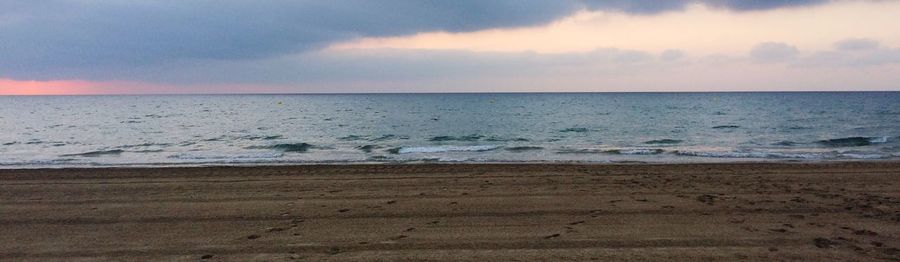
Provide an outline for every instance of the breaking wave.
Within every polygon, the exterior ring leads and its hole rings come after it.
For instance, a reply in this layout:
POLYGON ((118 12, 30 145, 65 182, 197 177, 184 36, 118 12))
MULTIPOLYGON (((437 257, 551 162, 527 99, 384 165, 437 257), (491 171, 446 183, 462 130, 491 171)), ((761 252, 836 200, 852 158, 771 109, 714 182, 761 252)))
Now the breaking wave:
POLYGON ((819 144, 831 147, 849 147, 866 146, 878 143, 886 143, 888 139, 887 137, 847 137, 843 138, 840 138, 823 140, 817 141, 819 144))
POLYGON ((827 158, 827 154, 817 153, 792 153, 770 152, 751 152, 729 151, 686 151, 681 150, 672 152, 677 155, 684 156, 704 157, 713 158, 762 158, 785 159, 822 159, 827 158))
POLYGON ((509 147, 505 148, 505 150, 515 152, 533 151, 536 150, 541 150, 545 149, 543 147, 533 146, 517 146, 515 147, 509 147))
POLYGON ((271 149, 280 151, 285 152, 302 153, 306 152, 310 149, 316 148, 313 144, 303 143, 287 143, 285 144, 278 144, 267 146, 255 146, 247 147, 247 149, 271 149))
POLYGON ((637 148, 633 149, 615 149, 603 151, 606 153, 625 155, 655 155, 665 153, 665 150, 661 149, 643 148, 637 148))
POLYGON ((82 153, 72 154, 66 154, 60 156, 64 157, 98 157, 112 155, 119 155, 126 151, 119 149, 114 149, 112 150, 103 150, 86 152, 82 153))
POLYGON ((417 153, 430 153, 453 152, 478 152, 489 151, 494 150, 499 148, 498 146, 490 145, 476 145, 474 146, 437 146, 415 147, 400 147, 396 152, 400 154, 417 153))
POLYGON ((652 140, 644 142, 646 144, 678 144, 683 142, 683 140, 671 139, 660 139, 656 140, 652 140))
POLYGON ((284 154, 271 152, 254 152, 250 153, 239 153, 229 154, 207 153, 182 153, 169 156, 169 158, 187 160, 202 160, 207 161, 211 160, 226 161, 224 162, 233 161, 260 160, 281 158, 284 154))

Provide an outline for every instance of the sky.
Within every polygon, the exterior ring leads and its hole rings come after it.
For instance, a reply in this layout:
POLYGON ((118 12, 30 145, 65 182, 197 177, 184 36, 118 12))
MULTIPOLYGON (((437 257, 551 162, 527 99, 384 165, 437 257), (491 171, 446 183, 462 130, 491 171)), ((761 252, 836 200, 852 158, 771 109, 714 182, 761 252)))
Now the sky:
POLYGON ((95 0, 46 0, 42 1, 0 1, 0 95, 87 94, 280 93, 459 92, 615 92, 678 91, 833 91, 900 90, 900 29, 897 25, 900 1, 886 0, 604 0, 339 0, 331 1, 309 0, 177 0, 135 1, 95 0))

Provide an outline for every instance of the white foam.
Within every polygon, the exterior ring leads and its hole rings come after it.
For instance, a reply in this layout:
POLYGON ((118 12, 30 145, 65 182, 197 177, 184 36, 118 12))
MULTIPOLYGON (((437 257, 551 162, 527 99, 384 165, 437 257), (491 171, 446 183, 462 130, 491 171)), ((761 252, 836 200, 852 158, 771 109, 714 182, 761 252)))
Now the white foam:
POLYGON ((663 151, 659 149, 653 149, 640 148, 636 149, 624 149, 618 150, 619 154, 626 155, 653 155, 662 153, 663 151))
POLYGON ((283 153, 265 152, 253 152, 251 153, 220 154, 210 153, 182 153, 169 156, 169 158, 185 160, 250 160, 273 159, 279 158, 283 156, 283 153))
POLYGON ((872 154, 852 153, 844 153, 840 155, 840 156, 844 158, 857 159, 880 159, 887 158, 889 157, 884 155, 878 154, 872 154))
POLYGON ((792 153, 770 152, 746 152, 724 151, 677 151, 676 154, 684 156, 692 156, 718 158, 772 158, 795 159, 821 159, 825 158, 825 155, 818 153, 792 153))
POLYGON ((0 160, 0 166, 52 166, 57 165, 78 163, 77 159, 63 158, 57 159, 33 159, 29 160, 13 159, 4 159, 0 160))
POLYGON ((874 137, 869 139, 869 142, 872 143, 887 143, 888 141, 888 137, 886 136, 882 136, 884 137, 874 137))
POLYGON ((499 148, 498 146, 490 145, 477 145, 473 146, 441 146, 419 147, 404 147, 397 151, 401 154, 416 153, 431 153, 454 152, 475 152, 488 151, 493 150, 499 148))

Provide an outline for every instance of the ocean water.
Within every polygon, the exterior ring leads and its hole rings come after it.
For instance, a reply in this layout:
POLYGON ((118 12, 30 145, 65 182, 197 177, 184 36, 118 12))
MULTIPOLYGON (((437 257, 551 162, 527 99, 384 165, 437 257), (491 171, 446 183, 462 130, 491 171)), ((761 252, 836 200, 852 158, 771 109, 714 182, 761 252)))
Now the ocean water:
POLYGON ((348 95, 229 95, 0 97, 0 168, 127 166, 215 165, 326 163, 471 162, 540 162, 551 161, 612 162, 634 161, 651 162, 808 161, 900 159, 900 92, 845 92, 837 93, 608 93, 546 94, 370 94, 348 95))

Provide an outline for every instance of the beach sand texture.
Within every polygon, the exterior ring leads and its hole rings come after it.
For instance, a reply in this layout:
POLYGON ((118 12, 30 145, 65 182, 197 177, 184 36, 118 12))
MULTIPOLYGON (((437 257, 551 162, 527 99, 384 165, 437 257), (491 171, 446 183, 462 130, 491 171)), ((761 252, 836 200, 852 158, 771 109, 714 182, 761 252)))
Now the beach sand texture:
POLYGON ((857 162, 853 163, 777 163, 648 165, 508 164, 328 165, 271 167, 131 168, 38 170, 0 170, 0 261, 96 260, 236 261, 305 260, 463 260, 486 261, 509 260, 794 260, 900 260, 900 162, 857 162))

